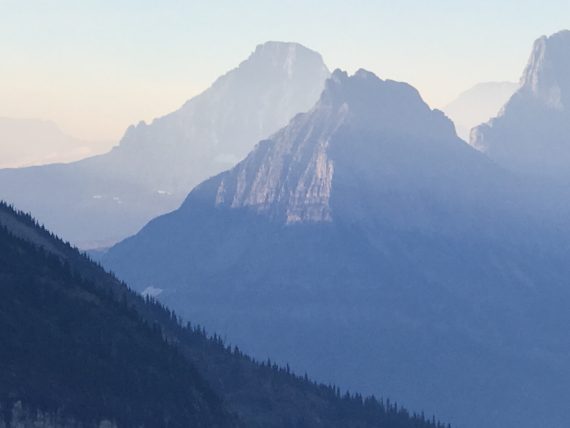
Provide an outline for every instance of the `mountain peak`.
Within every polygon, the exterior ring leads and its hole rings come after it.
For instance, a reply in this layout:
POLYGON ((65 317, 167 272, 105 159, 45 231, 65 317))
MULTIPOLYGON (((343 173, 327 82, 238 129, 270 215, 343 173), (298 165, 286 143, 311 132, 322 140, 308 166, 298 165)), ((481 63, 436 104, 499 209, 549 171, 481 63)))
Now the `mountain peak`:
POLYGON ((360 68, 353 75, 349 75, 346 71, 340 69, 336 69, 331 76, 326 87, 331 90, 336 87, 346 87, 353 91, 357 87, 361 87, 367 85, 370 87, 377 87, 384 82, 384 81, 374 74, 373 72, 360 68))
POLYGON ((497 117, 473 129, 470 139, 473 146, 484 152, 496 162, 513 171, 527 175, 566 180, 570 179, 568 172, 568 165, 570 161, 570 68, 570 31, 565 30, 550 36, 543 36, 535 41, 528 63, 522 75, 520 88, 510 99, 497 117))
MULTIPOLYGON (((268 42, 257 47, 245 61, 215 80, 209 88, 184 103, 179 109, 148 123, 141 122, 128 128, 119 144, 108 153, 70 164, 13 171, 1 171, 0 196, 37 215, 48 225, 74 243, 89 247, 103 245, 133 233, 153 217, 177 208, 190 190, 202 181, 233 166, 247 155, 258 141, 271 135, 286 125, 296 114, 310 110, 319 99, 326 80, 330 74, 320 54, 296 43, 268 42), (74 186, 61 186, 62 182, 73 182, 74 186)), ((39 138, 33 138, 35 145, 39 138)))
POLYGON ((302 75, 302 73, 315 67, 328 76, 329 73, 320 54, 298 43, 293 42, 269 41, 258 45, 248 58, 239 65, 238 70, 251 67, 255 67, 258 71, 260 66, 262 68, 261 72, 278 69, 285 71, 290 79, 296 76, 302 75))
POLYGON ((299 43, 295 42, 275 41, 267 41, 257 45, 252 55, 263 55, 280 54, 293 52, 298 51, 306 51, 321 56, 318 52, 312 50, 299 43))
POLYGON ((185 205, 192 206, 195 200, 210 192, 206 198, 219 207, 234 208, 246 208, 286 223, 316 223, 333 221, 332 195, 337 177, 344 184, 358 180, 373 188, 380 182, 392 179, 383 174, 391 175, 402 164, 400 173, 413 175, 426 164, 409 167, 409 151, 429 152, 431 156, 449 146, 452 152, 460 143, 454 132, 452 123, 439 111, 430 109, 413 87, 404 83, 381 79, 369 71, 361 70, 350 76, 345 71, 335 70, 327 81, 319 101, 310 112, 297 115, 287 126, 259 144, 246 158, 232 169, 216 177, 191 193, 185 205))
POLYGON ((317 105, 316 109, 331 108, 341 108, 350 112, 351 126, 358 128, 373 129, 389 134, 409 134, 416 135, 423 133, 440 135, 443 129, 447 132, 453 129, 452 123, 439 111, 432 111, 415 88, 406 83, 382 79, 372 72, 361 68, 352 75, 337 68, 325 84, 325 88, 317 105), (407 126, 414 122, 414 127, 407 126), (439 116, 435 121, 433 116, 439 116))
POLYGON ((570 31, 566 30, 553 34, 551 37, 543 36, 536 40, 527 66, 521 79, 521 85, 523 89, 542 101, 547 105, 556 109, 563 109, 565 105, 569 106, 570 88, 570 31))
POLYGON ((153 187, 173 193, 180 191, 185 193, 200 181, 195 176, 202 179, 215 175, 227 168, 234 165, 248 153, 256 142, 269 136, 287 124, 295 114, 309 110, 315 104, 330 73, 320 54, 298 43, 273 41, 257 45, 251 54, 236 67, 221 76, 205 91, 189 100, 179 109, 165 116, 155 119, 149 124, 142 122, 128 129, 117 150, 125 152, 129 160, 139 158, 141 153, 152 153, 153 167, 153 187))

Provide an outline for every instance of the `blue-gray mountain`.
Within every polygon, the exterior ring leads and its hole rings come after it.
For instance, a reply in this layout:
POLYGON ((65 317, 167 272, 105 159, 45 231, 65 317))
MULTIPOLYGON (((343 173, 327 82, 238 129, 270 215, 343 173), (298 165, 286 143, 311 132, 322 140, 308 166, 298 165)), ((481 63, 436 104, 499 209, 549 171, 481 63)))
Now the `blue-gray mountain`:
POLYGON ((208 337, 202 328, 182 325, 175 313, 150 299, 143 299, 76 250, 42 228, 28 215, 15 211, 0 201, 0 369, 0 428, 189 428, 442 428, 450 426, 410 413, 404 407, 357 394, 342 394, 338 387, 318 384, 269 362, 258 363, 236 348, 230 349, 218 336, 208 337))
POLYGON ((134 233, 153 217, 177 208, 191 189, 200 182, 234 165, 246 155, 257 141, 268 136, 283 126, 297 113, 310 109, 318 99, 329 72, 318 53, 293 43, 269 42, 258 46, 253 54, 236 68, 218 79, 209 89, 185 103, 179 110, 155 120, 149 126, 143 122, 129 128, 118 146, 108 153, 66 165, 59 164, 20 169, 0 170, 0 198, 13 203, 21 209, 33 212, 36 217, 61 236, 86 248, 108 245, 134 233))
POLYGON ((353 76, 335 70, 315 107, 258 145, 239 165, 196 186, 179 209, 152 221, 136 235, 111 248, 103 262, 141 292, 151 293, 184 315, 222 333, 256 357, 278 356, 298 370, 308 370, 320 379, 375 394, 397 396, 418 408, 433 411, 461 427, 560 427, 570 418, 566 403, 570 400, 570 343, 566 340, 570 300, 567 278, 570 272, 559 246, 565 243, 556 211, 546 198, 541 204, 527 196, 539 194, 457 137, 452 123, 439 111, 430 109, 411 85, 381 79, 362 69, 353 76))
POLYGON ((528 64, 521 79, 520 88, 509 101, 498 116, 487 123, 474 128, 471 135, 471 144, 484 152, 499 164, 515 172, 532 177, 566 182, 570 181, 570 91, 570 31, 565 30, 548 37, 543 36, 535 42, 528 64))

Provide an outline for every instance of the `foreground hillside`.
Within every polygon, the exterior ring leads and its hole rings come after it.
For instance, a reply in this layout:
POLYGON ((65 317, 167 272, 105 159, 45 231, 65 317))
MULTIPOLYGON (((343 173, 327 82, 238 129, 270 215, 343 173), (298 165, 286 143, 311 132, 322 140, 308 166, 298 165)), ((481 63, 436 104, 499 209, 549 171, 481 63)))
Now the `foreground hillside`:
MULTIPOLYGON (((6 411, 24 404, 20 412, 30 425, 35 419, 26 413, 39 410, 55 418, 59 425, 75 421, 86 426, 105 420, 111 421, 118 426, 218 427, 237 426, 224 409, 221 401, 194 368, 177 350, 163 339, 159 329, 144 321, 119 293, 113 294, 82 275, 65 259, 11 233, 10 229, 2 226, 0 230, 0 362, 0 403, 6 411)), ((26 223, 23 228, 34 228, 27 217, 21 217, 13 221, 26 223)), ((44 231, 36 230, 38 237, 52 241, 44 231)), ((2 217, 9 215, 4 207, 2 217)))
POLYGON ((290 373, 289 368, 279 368, 270 362, 257 363, 237 349, 227 348, 218 337, 208 338, 201 329, 181 325, 175 314, 155 302, 141 298, 78 252, 35 224, 33 219, 2 204, 0 208, 0 343, 0 427, 32 426, 37 427, 86 427, 97 426, 138 427, 322 427, 435 428, 443 425, 410 414, 396 405, 357 395, 342 394, 338 388, 319 385, 290 373))

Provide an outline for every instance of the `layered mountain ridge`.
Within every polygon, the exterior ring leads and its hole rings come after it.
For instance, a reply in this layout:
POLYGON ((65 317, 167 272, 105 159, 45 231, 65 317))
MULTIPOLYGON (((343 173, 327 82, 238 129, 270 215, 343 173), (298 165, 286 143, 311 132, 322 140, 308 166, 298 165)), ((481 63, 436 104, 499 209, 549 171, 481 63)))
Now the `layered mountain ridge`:
POLYGON ((250 56, 237 67, 215 81, 210 88, 187 102, 178 110, 147 124, 143 122, 129 128, 119 144, 108 153, 65 165, 51 165, 28 168, 0 170, 0 197, 27 211, 33 212, 42 222, 65 238, 85 248, 106 246, 135 232, 153 217, 177 208, 189 191, 198 183, 230 167, 243 158, 256 142, 281 128, 296 114, 310 109, 318 98, 329 72, 319 54, 296 43, 268 42, 258 46, 250 56))
MULTIPOLYGON (((498 174, 490 163, 459 141, 454 132, 452 123, 439 110, 432 110, 425 104, 416 90, 407 84, 380 79, 370 72, 359 70, 351 77, 337 69, 328 81, 319 101, 308 113, 298 115, 284 128, 265 141, 260 142, 246 159, 230 171, 212 179, 216 183, 215 202, 216 207, 246 208, 259 213, 265 213, 286 223, 332 221, 334 200, 338 212, 346 211, 347 206, 359 205, 359 201, 345 199, 359 197, 358 188, 365 185, 367 191, 385 192, 389 189, 408 192, 429 184, 426 180, 443 180, 443 175, 448 174, 449 183, 439 183, 451 187, 458 177, 451 177, 456 167, 452 161, 443 157, 472 157, 477 159, 480 168, 489 168, 489 175, 498 174), (333 184, 340 173, 341 186, 352 186, 354 191, 335 191, 333 184), (436 175, 432 172, 437 168, 441 169, 436 175), (376 141, 370 141, 371 134, 376 141)), ((475 175, 483 171, 471 171, 474 185, 484 185, 475 175)))
POLYGON ((562 362, 569 350, 560 327, 570 295, 565 284, 569 271, 559 251, 565 240, 558 223, 548 221, 533 203, 519 180, 457 137, 452 123, 440 111, 430 109, 410 85, 381 79, 363 69, 352 76, 335 70, 313 110, 295 117, 290 124, 259 144, 240 164, 196 186, 178 210, 150 221, 139 233, 114 246, 104 257, 102 262, 141 292, 149 291, 187 317, 231 338, 243 349, 260 358, 275 354, 322 380, 380 395, 397 395, 416 406, 442 415, 462 427, 557 426, 569 416, 560 409, 562 397, 570 398, 570 372, 562 362), (492 404, 498 409, 491 415, 485 410, 492 404))

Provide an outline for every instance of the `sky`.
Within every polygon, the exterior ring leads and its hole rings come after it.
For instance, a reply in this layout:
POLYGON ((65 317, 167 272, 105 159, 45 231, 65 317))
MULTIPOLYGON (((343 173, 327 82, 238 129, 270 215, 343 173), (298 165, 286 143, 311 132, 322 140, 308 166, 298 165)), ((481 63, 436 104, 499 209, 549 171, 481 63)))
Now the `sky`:
POLYGON ((295 41, 320 52, 330 69, 340 68, 351 72, 363 67, 383 78, 405 81, 415 86, 432 107, 441 107, 474 84, 485 81, 517 81, 527 61, 533 41, 540 36, 570 27, 570 0, 509 0, 400 0, 352 1, 190 0, 0 0, 0 116, 53 120, 67 133, 86 140, 118 141, 129 124, 158 117, 176 109, 188 99, 205 89, 220 75, 235 67, 251 53, 257 44, 270 40, 295 41))

